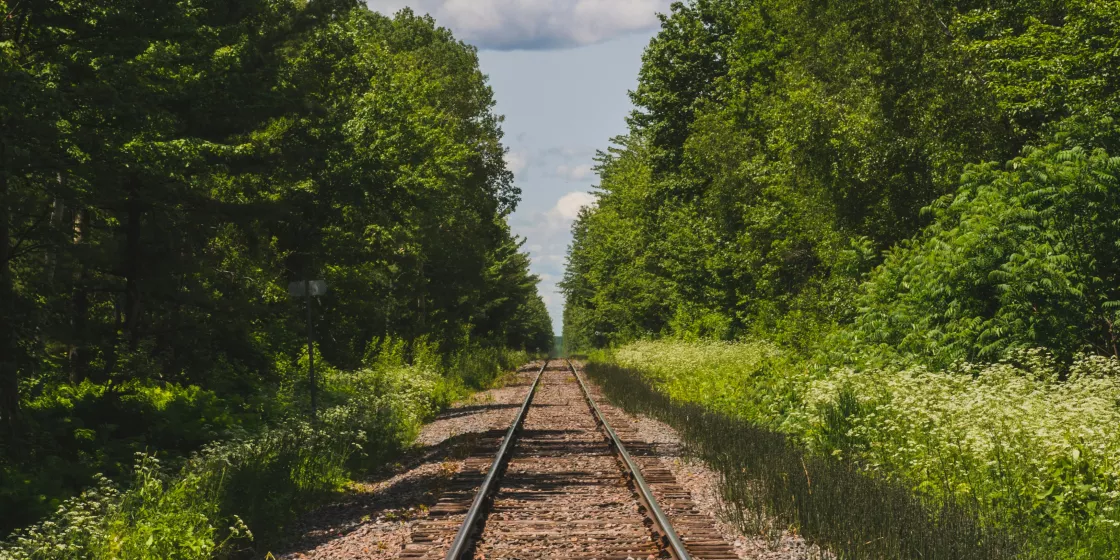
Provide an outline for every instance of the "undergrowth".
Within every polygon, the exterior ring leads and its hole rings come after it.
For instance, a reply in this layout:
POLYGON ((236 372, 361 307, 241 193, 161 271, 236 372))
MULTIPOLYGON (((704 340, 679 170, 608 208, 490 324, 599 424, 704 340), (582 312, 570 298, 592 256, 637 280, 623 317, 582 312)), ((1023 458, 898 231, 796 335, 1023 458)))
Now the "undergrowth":
POLYGON ((706 462, 721 475, 721 493, 730 518, 745 534, 760 533, 775 539, 774 533, 792 526, 813 541, 844 559, 1010 559, 1018 552, 1013 540, 1001 532, 989 530, 977 522, 966 503, 947 502, 933 508, 900 484, 871 477, 852 465, 806 453, 790 442, 786 435, 762 428, 746 420, 713 411, 698 404, 678 401, 652 387, 640 373, 610 364, 592 362, 586 370, 602 387, 609 399, 631 412, 649 415, 678 429, 688 453, 706 462))
POLYGON ((932 505, 961 504, 985 526, 1000 527, 1019 535, 1030 557, 1089 560, 1120 557, 1120 433, 1120 364, 1115 359, 1083 356, 1064 368, 1042 350, 1017 351, 1001 362, 984 365, 959 364, 937 372, 922 366, 835 367, 788 353, 766 342, 635 342, 594 358, 641 372, 642 379, 672 403, 691 403, 705 410, 784 435, 813 457, 826 458, 899 487, 932 505))
MULTIPOLYGON (((253 431, 235 425, 219 438, 181 460, 162 461, 155 450, 136 453, 131 475, 117 482, 99 474, 84 492, 66 500, 46 519, 16 532, 0 544, 0 560, 77 559, 193 559, 259 556, 281 540, 285 524, 298 514, 336 494, 353 477, 376 468, 410 444, 423 421, 467 391, 488 385, 503 371, 529 358, 524 353, 479 349, 447 357, 422 344, 410 348, 392 340, 359 371, 344 372, 324 368, 322 380, 323 408, 314 422, 298 411, 298 395, 305 383, 296 375, 276 394, 277 406, 290 406, 293 411, 278 422, 253 431)), ((293 372, 301 371, 300 364, 293 364, 293 372)))

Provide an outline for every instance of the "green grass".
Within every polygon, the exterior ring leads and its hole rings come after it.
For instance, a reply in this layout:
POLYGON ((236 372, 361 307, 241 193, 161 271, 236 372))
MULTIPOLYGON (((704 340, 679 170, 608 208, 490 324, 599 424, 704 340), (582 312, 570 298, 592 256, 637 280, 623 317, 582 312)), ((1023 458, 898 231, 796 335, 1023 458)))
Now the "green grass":
POLYGON ((928 504, 899 484, 869 476, 853 465, 806 453, 781 433, 757 426, 750 421, 716 412, 699 405, 673 399, 653 387, 641 373, 611 364, 591 363, 586 370, 602 386, 606 396, 629 411, 649 415, 678 429, 686 446, 686 452, 701 459, 722 475, 721 492, 728 518, 746 534, 758 534, 776 541, 786 527, 794 527, 809 539, 844 559, 891 559, 998 560, 1014 558, 1018 548, 1008 535, 980 525, 967 504, 952 502, 935 505, 928 504))
POLYGON ((1044 558, 1092 559, 1120 557, 1120 430, 1120 363, 1113 359, 1082 357, 1066 370, 1040 351, 1019 352, 1003 362, 984 365, 959 365, 939 372, 920 367, 830 367, 762 342, 735 343, 659 341, 634 343, 594 357, 642 373, 642 379, 673 402, 695 404, 707 410, 785 435, 810 455, 853 466, 874 479, 895 484, 934 508, 956 504, 966 508, 985 526, 1000 527, 1024 536, 1025 556, 1044 558))
MULTIPOLYGON (((200 559, 216 557, 259 557, 283 539, 285 525, 298 514, 332 497, 353 477, 376 468, 410 445, 423 421, 456 398, 491 383, 503 371, 529 358, 525 354, 481 349, 448 357, 418 351, 407 366, 398 354, 384 353, 362 370, 351 372, 323 371, 323 402, 327 404, 316 423, 295 412, 271 426, 251 431, 235 427, 228 436, 205 445, 185 459, 165 465, 152 453, 138 452, 129 476, 118 483, 97 474, 86 491, 62 502, 54 513, 0 542, 0 559, 200 559)), ((277 393, 280 402, 301 388, 295 377, 288 388, 277 393)))

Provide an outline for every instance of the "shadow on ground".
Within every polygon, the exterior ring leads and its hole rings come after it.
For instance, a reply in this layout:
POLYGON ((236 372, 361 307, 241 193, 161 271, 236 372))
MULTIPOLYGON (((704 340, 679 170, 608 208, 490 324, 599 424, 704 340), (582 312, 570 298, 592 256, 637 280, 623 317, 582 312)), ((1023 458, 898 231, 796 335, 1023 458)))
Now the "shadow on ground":
POLYGON ((488 439, 495 442, 504 436, 505 430, 496 429, 483 432, 464 433, 444 440, 437 444, 415 448, 391 470, 372 474, 344 492, 337 500, 306 515, 291 531, 300 535, 283 548, 278 558, 298 558, 327 543, 347 536, 366 524, 408 521, 426 515, 427 509, 434 505, 457 471, 454 462, 476 453, 488 455, 489 446, 483 444, 488 439))

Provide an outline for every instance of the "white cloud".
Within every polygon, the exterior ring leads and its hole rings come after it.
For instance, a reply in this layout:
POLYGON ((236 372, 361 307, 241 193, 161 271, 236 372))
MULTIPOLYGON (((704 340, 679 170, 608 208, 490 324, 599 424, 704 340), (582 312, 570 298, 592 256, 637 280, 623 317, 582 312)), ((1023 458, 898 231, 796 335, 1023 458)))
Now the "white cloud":
POLYGON ((660 24, 655 13, 668 10, 670 0, 366 0, 372 9, 390 14, 408 5, 417 13, 430 13, 440 25, 451 28, 457 37, 482 48, 501 50, 563 48, 594 44, 635 32, 656 28, 660 24))
POLYGON ((557 201, 549 210, 513 220, 511 226, 516 234, 535 240, 534 244, 526 248, 530 254, 534 272, 542 277, 541 294, 554 288, 555 284, 563 275, 566 258, 567 246, 570 240, 570 228, 582 208, 596 204, 598 198, 591 193, 577 191, 568 193, 561 197, 557 201))
POLYGON ((574 221, 578 216, 579 212, 582 208, 596 203, 597 199, 594 195, 586 192, 571 192, 560 198, 554 208, 549 212, 567 221, 574 221))
POLYGON ((523 152, 515 151, 509 151, 503 156, 508 170, 514 173, 514 175, 520 175, 529 167, 529 159, 523 152))

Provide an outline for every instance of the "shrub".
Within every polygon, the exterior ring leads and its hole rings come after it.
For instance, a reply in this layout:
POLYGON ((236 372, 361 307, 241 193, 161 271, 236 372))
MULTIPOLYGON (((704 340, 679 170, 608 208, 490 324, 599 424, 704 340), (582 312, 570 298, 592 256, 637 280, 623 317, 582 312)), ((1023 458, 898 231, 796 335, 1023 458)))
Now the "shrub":
MULTIPOLYGON (((219 554, 260 553, 281 535, 285 523, 295 515, 337 492, 354 474, 378 466, 413 440, 422 422, 471 386, 490 383, 511 361, 525 357, 522 353, 486 351, 449 356, 450 371, 428 361, 406 366, 391 356, 353 373, 324 368, 322 381, 324 402, 332 403, 314 423, 299 415, 290 415, 276 426, 252 431, 234 428, 230 437, 208 444, 176 468, 164 467, 152 454, 138 453, 128 486, 123 491, 107 478, 97 475, 94 486, 66 501, 49 518, 15 533, 5 542, 0 542, 0 560, 135 558, 199 560, 219 554)), ((299 388, 295 380, 280 395, 299 388)))
POLYGON ((227 435, 237 426, 252 427, 253 418, 245 414, 235 414, 230 403, 199 387, 141 381, 112 384, 98 384, 85 381, 78 384, 49 386, 24 409, 28 439, 11 447, 12 455, 0 458, 0 533, 5 534, 12 528, 29 523, 56 509, 66 497, 79 493, 99 472, 119 482, 126 478, 136 452, 160 450, 166 459, 180 459, 209 442, 227 435))
POLYGON ((1120 306, 1120 159, 1100 150, 1086 150, 1061 135, 1047 147, 1026 149, 1024 155, 1002 166, 992 163, 969 166, 956 193, 946 196, 928 209, 934 221, 923 234, 894 248, 863 286, 856 323, 833 344, 841 353, 864 352, 868 346, 881 345, 884 350, 921 357, 928 365, 945 366, 957 360, 994 360, 1010 349, 1047 347, 1067 361, 1079 350, 1117 356, 1117 316, 1120 306))

